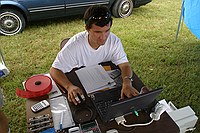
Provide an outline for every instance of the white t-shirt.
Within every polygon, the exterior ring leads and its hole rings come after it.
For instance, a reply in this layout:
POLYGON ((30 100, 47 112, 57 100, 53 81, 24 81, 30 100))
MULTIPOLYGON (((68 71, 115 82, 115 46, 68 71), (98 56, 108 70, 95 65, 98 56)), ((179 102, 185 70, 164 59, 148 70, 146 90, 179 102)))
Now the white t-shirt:
POLYGON ((58 54, 55 60, 51 66, 60 70, 65 73, 70 71, 74 68, 78 68, 82 66, 89 66, 96 65, 100 63, 110 61, 116 65, 118 65, 122 63, 128 62, 128 60, 125 52, 124 51, 122 44, 120 40, 117 36, 112 33, 110 33, 104 45, 101 46, 96 50, 91 47, 88 42, 88 31, 84 31, 77 34, 71 38, 70 39, 61 50, 58 54))

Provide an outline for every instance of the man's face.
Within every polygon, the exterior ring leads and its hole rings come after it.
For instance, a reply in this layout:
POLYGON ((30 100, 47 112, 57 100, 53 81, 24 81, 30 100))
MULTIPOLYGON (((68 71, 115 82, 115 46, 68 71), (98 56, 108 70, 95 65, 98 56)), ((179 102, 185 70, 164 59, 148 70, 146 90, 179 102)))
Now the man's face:
POLYGON ((92 48, 97 49, 102 45, 104 45, 110 33, 110 23, 108 24, 103 27, 97 26, 94 24, 93 23, 91 29, 89 29, 87 30, 89 34, 89 40, 88 40, 90 45, 91 45, 92 48))

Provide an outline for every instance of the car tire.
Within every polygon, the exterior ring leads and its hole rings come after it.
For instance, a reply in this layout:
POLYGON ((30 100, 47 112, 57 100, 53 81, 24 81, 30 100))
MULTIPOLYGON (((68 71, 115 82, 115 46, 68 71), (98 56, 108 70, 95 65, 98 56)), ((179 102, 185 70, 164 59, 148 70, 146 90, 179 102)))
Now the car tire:
POLYGON ((24 17, 23 16, 19 11, 11 9, 2 9, 0 12, 0 33, 4 35, 14 35, 18 33, 22 32, 25 27, 26 22, 25 21, 24 17))
POLYGON ((118 19, 119 17, 123 18, 127 17, 131 15, 133 11, 133 1, 131 0, 116 0, 116 1, 113 6, 112 8, 112 12, 113 16, 117 17, 118 19))

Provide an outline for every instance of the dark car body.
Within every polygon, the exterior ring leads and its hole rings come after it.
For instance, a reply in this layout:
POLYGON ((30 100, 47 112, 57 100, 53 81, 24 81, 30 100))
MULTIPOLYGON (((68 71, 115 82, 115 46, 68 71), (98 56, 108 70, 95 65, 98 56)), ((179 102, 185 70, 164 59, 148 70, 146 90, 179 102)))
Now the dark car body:
POLYGON ((83 14, 88 7, 92 5, 105 5, 109 7, 114 17, 128 17, 132 12, 134 7, 140 7, 138 6, 144 5, 152 1, 150 0, 0 0, 0 33, 6 35, 13 35, 18 33, 22 31, 24 28, 27 22, 38 20, 45 19, 60 17, 70 16, 83 14))

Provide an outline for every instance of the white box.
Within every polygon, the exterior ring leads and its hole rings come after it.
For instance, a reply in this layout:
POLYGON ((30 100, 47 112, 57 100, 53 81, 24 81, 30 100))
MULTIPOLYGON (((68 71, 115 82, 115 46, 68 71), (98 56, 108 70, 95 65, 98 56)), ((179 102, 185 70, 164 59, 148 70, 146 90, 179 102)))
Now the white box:
POLYGON ((173 110, 175 111, 168 112, 169 115, 175 122, 179 127, 180 131, 180 133, 184 133, 189 130, 194 130, 195 128, 196 123, 198 119, 198 118, 195 114, 195 113, 191 108, 190 106, 188 106, 178 109, 173 110))

